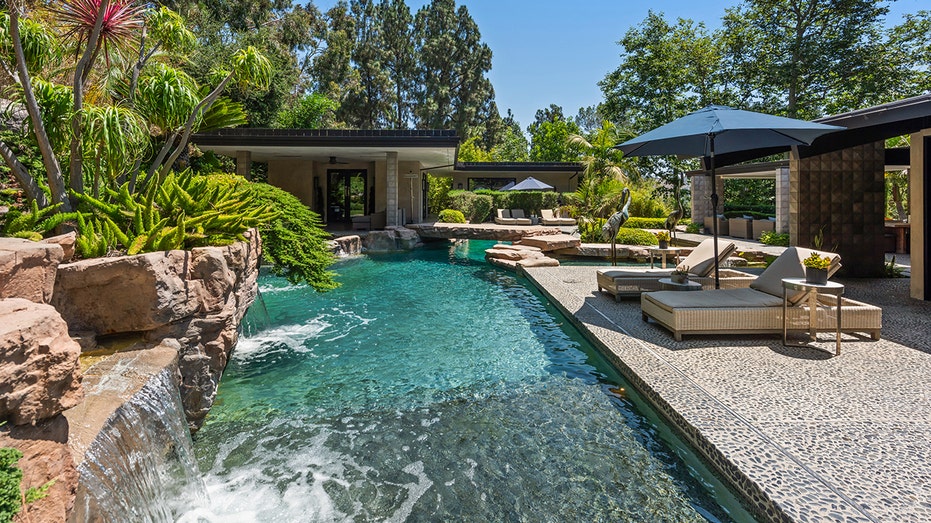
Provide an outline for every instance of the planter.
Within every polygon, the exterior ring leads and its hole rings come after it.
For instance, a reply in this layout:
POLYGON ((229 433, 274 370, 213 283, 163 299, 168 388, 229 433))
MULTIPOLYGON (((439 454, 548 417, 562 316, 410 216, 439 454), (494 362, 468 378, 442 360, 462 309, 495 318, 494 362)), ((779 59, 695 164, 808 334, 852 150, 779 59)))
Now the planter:
POLYGON ((828 270, 809 267, 806 267, 806 282, 815 284, 824 285, 827 283, 828 275, 828 270))
POLYGON ((688 274, 672 274, 670 277, 671 281, 678 284, 684 284, 688 282, 688 274))
POLYGON ((667 249, 669 245, 667 240, 659 240, 659 249, 667 249))

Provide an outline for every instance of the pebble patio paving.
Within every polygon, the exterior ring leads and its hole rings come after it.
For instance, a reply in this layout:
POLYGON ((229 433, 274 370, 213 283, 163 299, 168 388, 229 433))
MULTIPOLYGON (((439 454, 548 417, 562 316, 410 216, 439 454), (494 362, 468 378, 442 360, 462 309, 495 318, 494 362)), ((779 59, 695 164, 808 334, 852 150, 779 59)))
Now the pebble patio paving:
POLYGON ((841 356, 834 357, 833 333, 822 334, 811 347, 782 347, 780 335, 687 336, 679 343, 659 324, 642 322, 638 298, 619 302, 597 291, 594 266, 564 266, 526 269, 528 278, 572 318, 576 324, 625 374, 735 486, 764 520, 801 522, 842 521, 922 522, 931 520, 931 303, 908 298, 908 279, 844 280, 848 297, 883 307, 882 340, 844 334, 841 356))

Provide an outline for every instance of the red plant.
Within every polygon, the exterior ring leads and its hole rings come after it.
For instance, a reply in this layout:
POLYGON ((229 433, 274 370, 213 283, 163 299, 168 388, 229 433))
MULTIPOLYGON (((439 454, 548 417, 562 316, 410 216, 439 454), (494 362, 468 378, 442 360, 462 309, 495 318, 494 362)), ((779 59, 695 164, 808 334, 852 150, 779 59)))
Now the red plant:
MULTIPOLYGON (((108 67, 110 63, 110 52, 111 48, 118 54, 132 46, 133 42, 143 25, 144 6, 136 4, 135 0, 111 0, 104 11, 101 32, 94 54, 97 55, 102 48, 108 67)), ((98 11, 103 0, 67 0, 60 3, 62 8, 52 10, 58 14, 67 30, 65 36, 70 37, 77 36, 77 50, 81 48, 89 38, 95 26, 98 11)))

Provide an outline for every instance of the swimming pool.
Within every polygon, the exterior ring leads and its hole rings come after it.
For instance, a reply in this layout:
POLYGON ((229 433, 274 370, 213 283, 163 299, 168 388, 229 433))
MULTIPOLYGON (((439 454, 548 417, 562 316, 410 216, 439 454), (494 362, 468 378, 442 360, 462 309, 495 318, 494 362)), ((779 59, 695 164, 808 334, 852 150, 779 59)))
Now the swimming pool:
POLYGON ((733 498, 709 477, 696 477, 686 450, 634 402, 628 385, 551 305, 513 274, 489 266, 481 257, 487 241, 432 247, 409 253, 352 258, 337 265, 344 287, 323 295, 265 274, 259 282, 270 322, 263 330, 240 341, 223 378, 215 406, 195 439, 195 449, 211 502, 200 518, 213 521, 738 521, 749 519, 733 498))

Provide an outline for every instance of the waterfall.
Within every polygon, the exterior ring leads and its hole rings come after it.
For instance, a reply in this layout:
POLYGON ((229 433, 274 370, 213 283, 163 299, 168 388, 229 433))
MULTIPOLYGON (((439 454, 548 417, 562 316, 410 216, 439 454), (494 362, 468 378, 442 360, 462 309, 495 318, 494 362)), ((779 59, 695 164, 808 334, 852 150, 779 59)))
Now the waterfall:
POLYGON ((256 299, 249 308, 245 316, 240 324, 240 331, 242 336, 247 337, 251 337, 258 333, 268 329, 271 324, 271 320, 266 305, 265 301, 260 289, 257 289, 256 299))
MULTIPOLYGON (((206 490, 197 468, 190 437, 172 368, 168 367, 150 378, 141 389, 110 416, 104 427, 87 450, 83 461, 78 467, 80 478, 75 505, 71 520, 76 522, 95 521, 173 522, 193 507, 207 506, 206 490)), ((125 384, 117 382, 105 387, 115 391, 125 384)))

